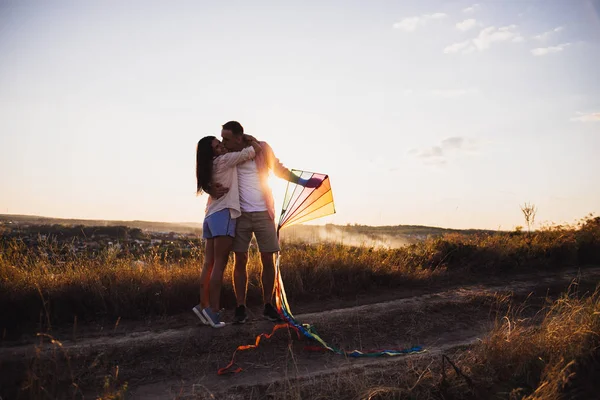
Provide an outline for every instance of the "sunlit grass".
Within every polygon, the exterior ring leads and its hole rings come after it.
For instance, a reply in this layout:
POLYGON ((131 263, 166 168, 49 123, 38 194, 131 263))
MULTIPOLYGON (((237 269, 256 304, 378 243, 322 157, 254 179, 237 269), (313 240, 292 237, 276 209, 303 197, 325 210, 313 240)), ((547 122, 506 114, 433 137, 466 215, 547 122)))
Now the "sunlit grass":
POLYGON ((531 399, 586 398, 583 393, 591 394, 590 388, 598 383, 590 381, 600 366, 599 352, 600 340, 600 293, 598 289, 591 295, 579 295, 574 286, 557 300, 551 303, 531 321, 519 312, 510 313, 498 321, 493 331, 474 351, 481 363, 473 367, 474 373, 492 377, 506 385, 512 387, 511 391, 516 395, 522 394, 531 399))
MULTIPOLYGON (((322 243, 315 245, 283 242, 281 270, 289 299, 295 303, 328 298, 350 298, 361 293, 370 293, 374 290, 420 284, 427 285, 438 280, 460 282, 480 274, 500 274, 578 265, 600 264, 600 218, 588 218, 577 226, 545 228, 532 233, 512 232, 472 235, 450 234, 398 249, 382 249, 322 243)), ((154 250, 137 257, 108 247, 96 254, 69 253, 49 240, 39 248, 29 248, 17 240, 6 242, 0 240, 0 307, 3 311, 0 320, 0 328, 12 330, 37 324, 48 325, 72 322, 75 316, 81 321, 109 318, 143 319, 155 315, 171 315, 187 311, 198 301, 199 277, 203 256, 202 247, 193 247, 188 257, 177 257, 154 250)), ((250 254, 248 302, 259 304, 261 299, 259 254, 253 249, 250 254)), ((231 277, 232 258, 225 276, 222 300, 223 307, 233 307, 234 300, 231 277)))

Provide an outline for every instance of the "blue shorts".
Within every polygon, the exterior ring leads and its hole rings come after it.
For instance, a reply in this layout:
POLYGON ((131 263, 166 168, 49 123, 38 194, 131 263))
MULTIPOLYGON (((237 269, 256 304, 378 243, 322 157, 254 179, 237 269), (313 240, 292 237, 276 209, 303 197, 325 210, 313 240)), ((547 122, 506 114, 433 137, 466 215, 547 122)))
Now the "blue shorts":
POLYGON ((203 239, 211 239, 218 236, 228 236, 235 237, 236 223, 236 219, 232 219, 228 208, 211 214, 204 219, 203 228, 203 239))

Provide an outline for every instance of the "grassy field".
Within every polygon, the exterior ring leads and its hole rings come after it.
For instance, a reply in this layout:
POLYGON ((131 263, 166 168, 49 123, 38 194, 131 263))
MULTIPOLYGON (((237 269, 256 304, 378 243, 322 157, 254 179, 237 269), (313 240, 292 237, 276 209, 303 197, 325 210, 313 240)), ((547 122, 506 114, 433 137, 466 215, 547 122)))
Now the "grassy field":
MULTIPOLYGON (((484 233, 471 235, 449 234, 397 249, 383 249, 327 244, 310 245, 284 242, 282 246, 282 274, 290 301, 311 301, 329 298, 350 298, 356 295, 401 285, 429 285, 439 282, 459 282, 472 280, 482 275, 507 274, 531 270, 600 264, 600 217, 584 219, 577 227, 558 226, 529 233, 523 232, 484 233)), ((105 318, 143 319, 150 316, 171 315, 187 311, 198 299, 199 276, 203 255, 202 246, 193 247, 189 257, 179 258, 163 253, 150 251, 139 257, 111 248, 92 254, 66 252, 50 240, 41 248, 31 249, 17 239, 0 243, 0 327, 9 336, 15 330, 45 330, 54 325, 72 323, 75 315, 80 322, 105 318)), ((258 252, 250 251, 248 302, 260 302, 260 266, 258 252)), ((232 307, 234 299, 231 278, 232 259, 230 261, 223 288, 223 307, 232 307)))
MULTIPOLYGON (((474 399, 502 393, 502 398, 556 399, 581 397, 598 389, 600 310, 600 293, 579 294, 575 290, 551 301, 533 317, 522 313, 524 306, 506 301, 492 331, 478 344, 452 354, 452 364, 411 365, 410 373, 362 374, 360 378, 349 375, 321 382, 319 387, 305 386, 296 388, 292 398, 331 398, 439 398, 474 399)), ((471 234, 449 233, 397 249, 386 249, 329 244, 283 243, 282 274, 291 304, 302 304, 367 296, 401 287, 417 287, 448 286, 454 283, 476 282, 483 277, 495 276, 508 280, 515 274, 577 266, 582 268, 600 265, 600 218, 588 217, 575 226, 557 226, 530 232, 476 232, 471 234)), ((187 313, 198 299, 199 272, 203 256, 202 247, 193 247, 189 256, 181 257, 158 251, 149 251, 141 256, 108 247, 94 253, 71 253, 49 239, 39 248, 30 248, 17 238, 0 242, 0 322, 3 340, 23 334, 38 332, 51 334, 58 328, 95 321, 136 320, 187 313)), ((249 302, 260 303, 259 255, 253 250, 250 256, 249 302)), ((223 306, 229 308, 234 306, 230 262, 223 289, 223 306)), ((282 388, 281 398, 290 398, 289 390, 282 388)), ((115 394, 109 387, 106 399, 115 394)))

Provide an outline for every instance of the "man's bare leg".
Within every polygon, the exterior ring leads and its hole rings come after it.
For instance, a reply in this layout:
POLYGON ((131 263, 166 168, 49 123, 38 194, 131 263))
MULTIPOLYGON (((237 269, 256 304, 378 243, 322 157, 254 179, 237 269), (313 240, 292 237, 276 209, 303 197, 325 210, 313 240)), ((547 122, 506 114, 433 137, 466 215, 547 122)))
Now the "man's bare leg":
POLYGON ((263 290, 263 301, 265 305, 263 313, 263 316, 273 322, 279 322, 283 320, 273 303, 273 298, 276 275, 275 277, 274 253, 270 252, 261 253, 261 260, 263 265, 261 278, 263 290))
POLYGON ((270 252, 261 252, 262 270, 262 277, 261 275, 263 294, 263 303, 265 304, 269 303, 272 304, 275 281, 275 275, 274 254, 276 253, 270 252))
POLYGON ((235 252, 235 264, 233 274, 234 288, 236 299, 237 306, 246 305, 247 283, 247 270, 248 252, 235 252))

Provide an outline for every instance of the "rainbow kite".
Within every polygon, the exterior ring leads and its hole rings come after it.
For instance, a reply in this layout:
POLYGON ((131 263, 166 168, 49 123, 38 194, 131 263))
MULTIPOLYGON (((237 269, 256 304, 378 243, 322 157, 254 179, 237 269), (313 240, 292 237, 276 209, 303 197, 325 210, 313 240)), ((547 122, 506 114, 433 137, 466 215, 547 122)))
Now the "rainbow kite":
MULTIPOLYGON (((299 182, 312 182, 317 187, 305 187, 299 184, 288 182, 281 213, 277 228, 278 237, 281 228, 308 221, 335 213, 333 197, 330 182, 328 175, 297 170, 291 170, 299 182)), ((263 337, 269 339, 278 330, 282 328, 291 328, 295 330, 299 338, 301 334, 308 338, 315 340, 320 346, 307 346, 306 350, 317 351, 328 351, 350 357, 367 357, 394 356, 412 353, 423 352, 422 348, 418 346, 406 349, 386 349, 364 352, 356 350, 348 351, 330 346, 320 337, 314 327, 308 324, 302 324, 294 317, 289 306, 280 272, 280 253, 277 253, 275 267, 276 271, 275 290, 275 306, 284 322, 276 325, 270 334, 263 333, 256 337, 255 343, 238 347, 234 353, 230 363, 226 366, 218 370, 218 375, 241 372, 242 368, 231 369, 235 362, 235 356, 237 352, 257 347, 263 337)))
POLYGON ((296 175, 298 179, 306 182, 310 181, 319 185, 315 188, 311 188, 288 182, 281 213, 277 229, 278 232, 285 227, 308 221, 335 213, 333 198, 329 177, 327 175, 295 170, 292 170, 292 174, 296 175))

